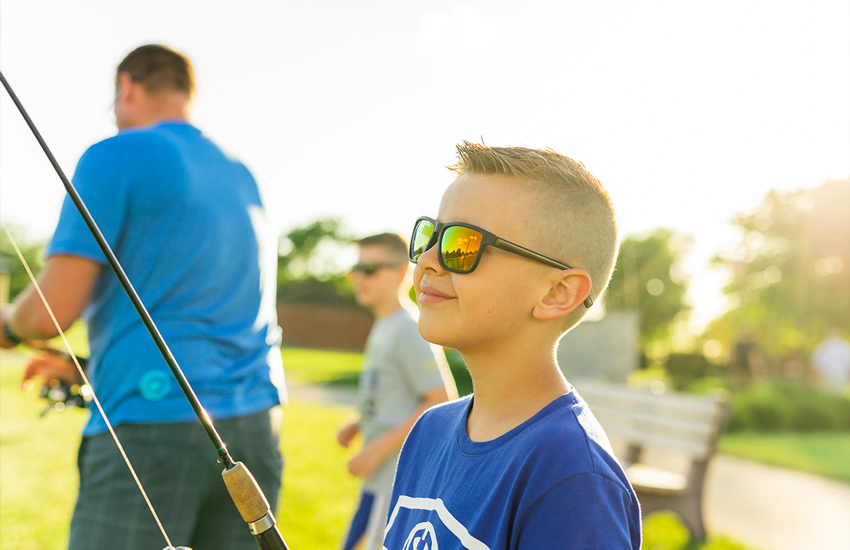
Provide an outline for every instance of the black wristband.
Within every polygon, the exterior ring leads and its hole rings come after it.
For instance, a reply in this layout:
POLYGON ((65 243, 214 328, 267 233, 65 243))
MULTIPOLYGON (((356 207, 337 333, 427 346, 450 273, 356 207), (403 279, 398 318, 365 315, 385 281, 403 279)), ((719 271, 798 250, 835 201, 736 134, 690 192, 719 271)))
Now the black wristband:
POLYGON ((16 345, 20 344, 25 340, 19 337, 12 331, 7 318, 4 318, 2 324, 2 331, 4 338, 10 341, 16 345))

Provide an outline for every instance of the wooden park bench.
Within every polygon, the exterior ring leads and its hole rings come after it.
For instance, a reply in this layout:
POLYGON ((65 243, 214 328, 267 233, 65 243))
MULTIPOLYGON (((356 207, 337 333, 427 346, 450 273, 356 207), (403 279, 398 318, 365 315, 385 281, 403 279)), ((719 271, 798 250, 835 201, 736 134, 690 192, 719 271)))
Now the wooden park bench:
POLYGON ((607 433, 615 453, 623 466, 640 502, 643 516, 662 510, 673 511, 681 517, 694 539, 703 541, 706 536, 702 508, 704 482, 709 462, 715 451, 717 440, 728 419, 728 402, 724 394, 694 395, 671 392, 656 394, 647 389, 637 390, 624 386, 579 379, 573 383, 607 433))

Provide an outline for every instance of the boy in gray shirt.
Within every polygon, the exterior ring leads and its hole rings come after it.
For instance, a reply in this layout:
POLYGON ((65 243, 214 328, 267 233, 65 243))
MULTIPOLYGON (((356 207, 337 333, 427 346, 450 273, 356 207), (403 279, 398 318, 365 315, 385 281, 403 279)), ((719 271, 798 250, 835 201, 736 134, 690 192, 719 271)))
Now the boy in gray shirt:
POLYGON ((410 429, 423 411, 458 395, 441 348, 428 343, 419 335, 415 313, 403 307, 400 291, 408 269, 407 244, 399 235, 384 233, 359 240, 359 261, 352 269, 351 276, 358 302, 372 311, 375 321, 366 344, 360 383, 360 419, 342 428, 337 436, 340 444, 347 448, 359 433, 364 437, 363 448, 347 463, 350 473, 364 479, 360 504, 352 520, 343 550, 354 549, 361 541, 363 550, 380 549, 399 450, 410 429))

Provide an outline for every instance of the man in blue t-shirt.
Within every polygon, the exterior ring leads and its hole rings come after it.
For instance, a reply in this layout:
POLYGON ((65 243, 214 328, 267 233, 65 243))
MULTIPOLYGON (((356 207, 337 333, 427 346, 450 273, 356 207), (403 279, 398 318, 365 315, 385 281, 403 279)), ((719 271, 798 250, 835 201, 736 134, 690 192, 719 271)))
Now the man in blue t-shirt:
MULTIPOLYGON (((286 399, 275 306, 276 245, 255 180, 245 166, 224 153, 188 121, 195 88, 192 67, 187 57, 164 46, 148 45, 134 50, 117 66, 115 112, 119 134, 91 146, 80 159, 73 179, 78 191, 125 270, 232 455, 248 465, 275 510, 283 464, 279 449, 279 406, 286 399)), ((66 199, 39 278, 41 287, 60 324, 66 329, 80 316, 87 321, 91 352, 86 373, 167 533, 174 542, 198 548, 248 549, 256 546, 224 487, 211 443, 174 378, 70 199, 66 199)), ((95 410, 85 427, 79 454, 80 491, 71 526, 70 549, 147 549, 165 547, 162 535, 112 441, 103 418, 95 410)), ((2 347, 57 335, 37 295, 29 288, 3 316, 2 347)), ((77 379, 71 365, 42 357, 30 364, 24 377, 77 379)))

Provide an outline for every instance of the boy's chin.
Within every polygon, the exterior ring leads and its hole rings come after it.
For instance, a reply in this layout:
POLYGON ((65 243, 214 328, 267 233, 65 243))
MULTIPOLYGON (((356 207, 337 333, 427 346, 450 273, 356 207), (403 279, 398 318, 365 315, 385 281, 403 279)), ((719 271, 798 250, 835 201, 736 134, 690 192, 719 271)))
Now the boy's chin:
POLYGON ((418 329, 421 336, 430 343, 442 346, 451 346, 446 342, 451 340, 449 333, 450 331, 446 329, 446 327, 436 322, 436 320, 428 318, 428 316, 420 313, 418 324, 418 329))
POLYGON ((361 294, 355 294, 355 299, 358 304, 359 305, 366 308, 370 307, 372 301, 369 295, 359 293, 361 294))

